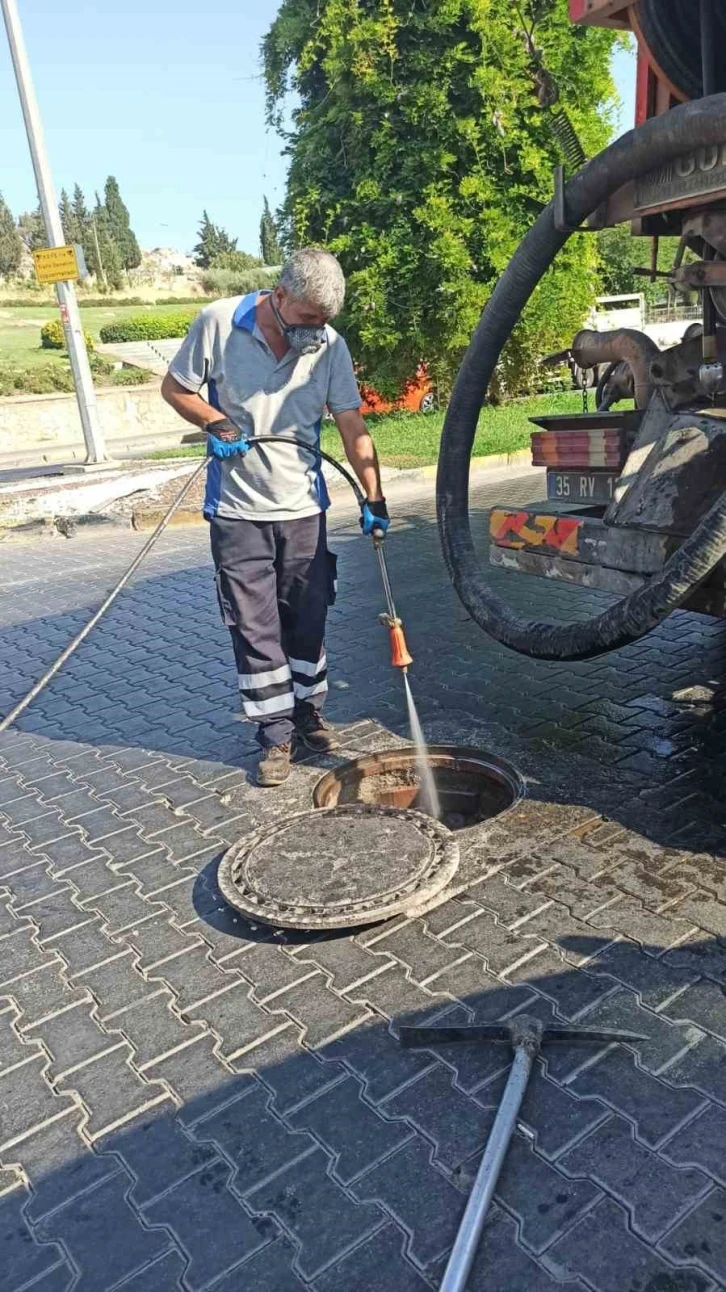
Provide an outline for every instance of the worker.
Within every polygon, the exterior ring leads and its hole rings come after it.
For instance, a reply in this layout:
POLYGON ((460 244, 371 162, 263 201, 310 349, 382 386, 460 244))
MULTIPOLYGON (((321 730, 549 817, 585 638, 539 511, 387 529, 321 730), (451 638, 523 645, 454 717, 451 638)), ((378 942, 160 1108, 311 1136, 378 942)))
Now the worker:
POLYGON ((327 611, 335 596, 335 559, 327 547, 326 512, 330 502, 317 451, 325 407, 335 419, 347 457, 366 495, 360 522, 365 535, 389 526, 376 451, 360 412, 361 400, 347 343, 329 324, 342 308, 345 290, 343 271, 335 257, 322 249, 308 248, 297 251, 284 265, 277 288, 211 303, 195 319, 162 384, 162 396, 181 417, 206 432, 209 462, 203 511, 209 524, 220 612, 231 632, 244 717, 255 722, 261 751, 256 780, 263 786, 278 786, 287 779, 296 742, 324 754, 339 744, 320 712, 328 686, 324 637, 327 611), (293 436, 313 452, 285 444, 247 447, 252 436, 293 436))

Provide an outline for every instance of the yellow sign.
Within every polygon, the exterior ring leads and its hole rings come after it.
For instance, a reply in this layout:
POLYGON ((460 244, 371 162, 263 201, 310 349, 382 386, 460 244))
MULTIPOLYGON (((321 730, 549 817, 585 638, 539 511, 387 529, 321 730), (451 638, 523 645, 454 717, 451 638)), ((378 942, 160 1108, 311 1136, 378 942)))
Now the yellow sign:
POLYGON ((61 281, 74 281, 79 279, 79 271, 75 249, 71 244, 59 247, 38 249, 33 252, 37 280, 41 284, 55 283, 61 281))

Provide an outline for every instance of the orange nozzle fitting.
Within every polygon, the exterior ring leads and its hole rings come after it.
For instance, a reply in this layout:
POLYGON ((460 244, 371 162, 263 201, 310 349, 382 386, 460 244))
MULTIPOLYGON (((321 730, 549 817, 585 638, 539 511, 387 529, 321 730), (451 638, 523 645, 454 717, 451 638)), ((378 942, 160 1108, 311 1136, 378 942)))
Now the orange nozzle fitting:
POLYGON ((401 619, 392 619, 388 625, 391 648, 391 662, 393 667, 406 668, 413 663, 413 659, 408 650, 401 619))

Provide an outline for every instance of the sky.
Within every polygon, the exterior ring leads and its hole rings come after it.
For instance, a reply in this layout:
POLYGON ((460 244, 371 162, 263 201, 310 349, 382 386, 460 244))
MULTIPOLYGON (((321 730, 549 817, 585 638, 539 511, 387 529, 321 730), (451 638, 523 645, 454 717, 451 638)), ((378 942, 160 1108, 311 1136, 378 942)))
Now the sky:
MULTIPOLYGON (((259 46, 275 15, 280 0, 114 0, 17 0, 45 131, 47 148, 57 191, 78 181, 90 201, 109 173, 115 174, 141 246, 191 251, 203 209, 237 239, 240 249, 255 253, 264 194, 274 210, 283 198, 286 166, 279 137, 267 128, 259 46)), ((36 205, 34 180, 4 29, 0 21, 0 189, 15 215, 36 205)), ((634 57, 620 52, 614 69, 623 102, 621 129, 629 128, 633 119, 634 57)))

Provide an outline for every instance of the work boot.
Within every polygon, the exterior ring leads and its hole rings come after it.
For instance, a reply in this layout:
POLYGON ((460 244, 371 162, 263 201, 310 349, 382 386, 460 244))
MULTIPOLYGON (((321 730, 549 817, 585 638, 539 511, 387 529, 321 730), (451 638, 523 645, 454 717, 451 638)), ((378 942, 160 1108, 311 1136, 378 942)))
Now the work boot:
POLYGON ((317 710, 311 706, 295 710, 293 721, 294 721, 295 733, 300 742, 312 751, 321 754, 326 754, 340 747, 340 743, 332 730, 317 710))
POLYGON ((286 781, 290 774, 291 764, 292 744, 288 742, 263 749, 257 770, 257 785, 264 787, 277 787, 286 781))

